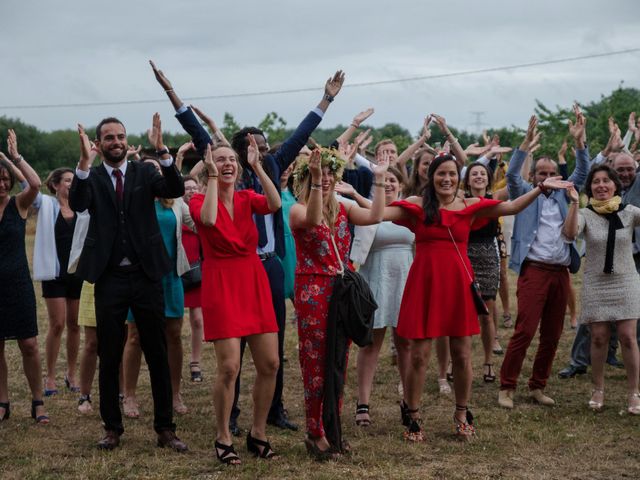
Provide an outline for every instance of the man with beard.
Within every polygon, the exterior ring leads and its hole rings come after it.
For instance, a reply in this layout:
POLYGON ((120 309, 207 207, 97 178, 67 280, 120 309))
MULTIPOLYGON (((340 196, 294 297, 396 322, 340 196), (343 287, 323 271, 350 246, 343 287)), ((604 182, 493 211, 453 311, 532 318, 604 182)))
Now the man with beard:
POLYGON ((155 113, 149 137, 160 159, 162 175, 150 164, 126 161, 127 137, 124 125, 118 119, 111 117, 103 120, 97 125, 95 146, 92 146, 82 126, 78 126, 81 143, 81 155, 69 195, 70 207, 76 211, 88 210, 91 218, 76 274, 90 283, 95 283, 95 298, 99 363, 100 413, 104 423, 105 435, 97 444, 99 449, 112 450, 118 446, 120 437, 124 431, 119 404, 119 385, 118 376, 126 333, 125 319, 130 308, 135 318, 141 344, 149 368, 154 406, 154 428, 157 434, 157 445, 181 452, 187 450, 187 446, 176 437, 172 414, 172 395, 166 345, 163 290, 160 278, 170 270, 170 261, 164 246, 156 217, 154 202, 155 198, 176 198, 185 194, 182 178, 162 140, 160 116, 155 113), (96 150, 104 162, 97 166, 91 166, 96 150))

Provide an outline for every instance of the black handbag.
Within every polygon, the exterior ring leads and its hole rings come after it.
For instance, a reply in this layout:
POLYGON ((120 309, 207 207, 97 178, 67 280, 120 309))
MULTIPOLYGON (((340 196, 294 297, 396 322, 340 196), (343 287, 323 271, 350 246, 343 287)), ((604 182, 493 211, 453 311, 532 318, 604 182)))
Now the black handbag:
POLYGON ((200 286, 202 278, 201 263, 201 258, 195 261, 190 263, 190 269, 183 274, 181 278, 183 285, 183 289, 186 291, 191 290, 200 286))
POLYGON ((474 280, 471 276, 452 234, 450 228, 448 228, 449 235, 455 247, 459 257, 470 281, 470 286, 473 300, 476 310, 479 315, 489 315, 489 310, 486 304, 481 295, 479 285, 474 280))

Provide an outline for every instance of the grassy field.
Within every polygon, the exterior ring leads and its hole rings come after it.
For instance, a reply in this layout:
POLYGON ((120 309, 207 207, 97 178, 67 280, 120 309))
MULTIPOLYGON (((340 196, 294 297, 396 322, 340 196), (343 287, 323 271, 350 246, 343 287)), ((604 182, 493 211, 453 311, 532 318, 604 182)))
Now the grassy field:
MULTIPOLYGON (((482 355, 479 337, 474 340, 474 379, 472 405, 479 434, 474 442, 464 444, 453 439, 452 397, 438 395, 434 361, 430 366, 423 402, 423 417, 427 440, 424 444, 409 444, 403 441, 399 416, 396 369, 389 362, 388 348, 385 344, 377 373, 371 403, 373 425, 366 430, 354 426, 355 390, 355 346, 352 351, 343 415, 344 433, 352 445, 353 453, 336 462, 317 464, 305 454, 302 432, 285 432, 269 427, 270 439, 282 457, 274 462, 256 461, 247 453, 243 439, 235 442, 244 464, 239 467, 223 467, 215 458, 213 447, 215 432, 211 388, 215 367, 212 345, 205 345, 203 367, 205 380, 201 385, 189 382, 186 367, 183 397, 190 410, 188 414, 176 418, 179 436, 189 444, 190 453, 182 455, 156 448, 152 425, 152 406, 147 372, 143 365, 138 394, 141 405, 141 419, 126 421, 121 447, 113 452, 99 452, 94 444, 103 434, 95 400, 93 415, 83 417, 77 413, 77 395, 66 392, 47 400, 46 405, 52 421, 48 426, 36 426, 29 415, 30 396, 22 370, 20 353, 15 342, 6 342, 12 412, 10 420, 0 423, 0 479, 49 478, 342 478, 543 479, 640 478, 640 419, 626 414, 626 394, 624 370, 607 369, 605 410, 596 415, 587 408, 591 387, 588 375, 560 381, 555 373, 567 363, 573 333, 567 323, 547 392, 556 399, 556 407, 546 408, 531 403, 526 396, 526 385, 537 341, 529 349, 514 410, 507 411, 497 407, 498 384, 483 384, 481 374, 482 355)), ((296 347, 297 329, 288 322, 285 375, 285 402, 292 420, 304 426, 302 383, 296 347)), ((252 371, 251 360, 247 354, 243 371, 240 426, 246 429, 250 424, 252 371)), ((47 325, 44 302, 39 298, 38 312, 42 356, 47 325)), ((63 386, 64 348, 59 359, 58 387, 63 386)), ((501 328, 502 345, 506 348, 510 331, 501 328)), ((185 351, 189 344, 189 327, 185 326, 183 336, 185 351)), ((515 293, 515 278, 511 276, 512 299, 515 293)), ((36 294, 40 296, 40 286, 36 284, 36 294)))

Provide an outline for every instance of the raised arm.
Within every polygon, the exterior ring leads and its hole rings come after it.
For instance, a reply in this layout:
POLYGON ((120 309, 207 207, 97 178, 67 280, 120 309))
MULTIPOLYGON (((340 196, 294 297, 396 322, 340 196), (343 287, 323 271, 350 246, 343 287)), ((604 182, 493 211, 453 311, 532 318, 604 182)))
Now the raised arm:
POLYGON ((407 147, 399 156, 397 160, 398 164, 401 168, 403 174, 408 177, 408 172, 406 166, 409 159, 429 140, 431 136, 431 132, 429 127, 432 120, 432 116, 429 116, 424 119, 423 127, 423 131, 421 135, 417 140, 417 141, 407 147))
POLYGON ((354 117, 350 125, 336 140, 338 144, 349 141, 355 132, 366 119, 371 116, 374 112, 374 108, 369 108, 362 112, 361 112, 354 117))
POLYGON ((19 170, 22 174, 27 183, 27 188, 16 195, 16 205, 22 217, 26 217, 28 209, 35 199, 39 192, 41 181, 38 175, 35 171, 24 159, 18 150, 18 144, 17 137, 13 129, 9 129, 7 141, 9 157, 15 168, 19 170))
POLYGON ((259 150, 255 138, 252 134, 247 134, 248 143, 247 158, 247 162, 257 176, 264 191, 264 193, 267 199, 267 203, 270 211, 274 212, 281 208, 281 197, 275 185, 263 168, 259 158, 259 150))
POLYGON ((322 223, 323 215, 322 182, 321 154, 319 149, 314 149, 309 160, 309 172, 311 185, 307 204, 297 203, 292 206, 290 212, 290 225, 291 229, 303 229, 318 226, 322 223))
POLYGON ((168 149, 163 142, 161 121, 159 113, 155 112, 152 121, 152 127, 148 132, 148 137, 151 144, 160 155, 159 162, 162 171, 162 175, 155 175, 151 181, 151 189, 155 196, 161 198, 177 198, 184 195, 184 183, 180 174, 176 167, 168 149))
POLYGON ((442 116, 432 113, 431 116, 437 125, 441 132, 445 135, 447 142, 449 142, 451 148, 451 152, 455 157, 458 163, 461 168, 467 163, 467 157, 463 149, 459 143, 458 140, 452 133, 448 127, 446 121, 442 116))
POLYGON ((373 185, 375 189, 373 196, 373 201, 370 208, 365 208, 355 205, 351 205, 347 211, 349 222, 355 225, 369 225, 381 222, 383 218, 385 205, 384 185, 384 177, 389 165, 388 153, 384 153, 378 163, 373 167, 374 179, 373 185))
POLYGON ((526 158, 531 145, 538 142, 540 135, 537 131, 537 117, 531 116, 529 122, 528 128, 524 139, 519 148, 515 149, 510 160, 506 175, 509 196, 512 200, 522 195, 532 188, 531 186, 523 180, 521 170, 526 158))
POLYGON ((568 180, 574 183, 579 190, 585 183, 588 172, 590 162, 588 149, 586 145, 586 118, 576 103, 574 106, 574 112, 576 116, 576 121, 574 125, 569 119, 569 131, 575 142, 576 154, 576 163, 575 168, 568 180))
POLYGON ((213 119, 209 116, 203 112, 197 107, 191 104, 190 107, 196 114, 209 128, 213 136, 212 138, 216 147, 217 145, 230 147, 230 142, 226 138, 224 134, 217 126, 213 119))
POLYGON ((579 197, 577 190, 572 186, 567 188, 567 194, 570 200, 570 206, 565 219, 562 230, 563 235, 568 239, 575 240, 578 234, 578 219, 579 197))
POLYGON ((87 179, 89 175, 91 166, 97 155, 97 148, 89 139, 82 125, 78 123, 77 127, 80 143, 80 157, 69 193, 69 204, 71 209, 77 212, 81 212, 90 208, 92 203, 92 199, 91 190, 87 179))
POLYGON ((344 196, 348 196, 352 198, 356 201, 357 205, 363 208, 371 208, 372 202, 371 200, 365 198, 357 192, 357 190, 350 184, 343 181, 339 181, 335 186, 335 191, 339 194, 344 196))
POLYGON ((217 219, 218 201, 218 171, 212 156, 211 145, 207 145, 205 151, 204 163, 203 164, 207 171, 208 181, 206 187, 206 191, 205 196, 200 214, 200 221, 206 226, 211 226, 215 225, 217 219))

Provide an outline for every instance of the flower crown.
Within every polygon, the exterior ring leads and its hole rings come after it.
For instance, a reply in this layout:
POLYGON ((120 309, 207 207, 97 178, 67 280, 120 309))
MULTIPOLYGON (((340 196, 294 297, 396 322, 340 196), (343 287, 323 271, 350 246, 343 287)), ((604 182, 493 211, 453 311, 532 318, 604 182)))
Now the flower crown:
MULTIPOLYGON (((321 157, 321 167, 323 168, 328 167, 331 174, 335 177, 337 181, 341 179, 346 162, 338 150, 331 148, 320 147, 321 157)), ((309 176, 309 156, 300 156, 297 162, 293 176, 296 184, 301 187, 303 183, 309 176)))

